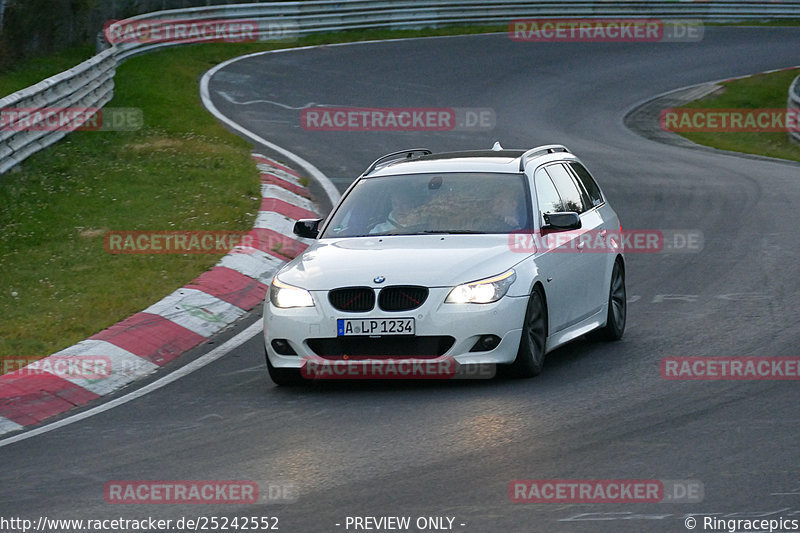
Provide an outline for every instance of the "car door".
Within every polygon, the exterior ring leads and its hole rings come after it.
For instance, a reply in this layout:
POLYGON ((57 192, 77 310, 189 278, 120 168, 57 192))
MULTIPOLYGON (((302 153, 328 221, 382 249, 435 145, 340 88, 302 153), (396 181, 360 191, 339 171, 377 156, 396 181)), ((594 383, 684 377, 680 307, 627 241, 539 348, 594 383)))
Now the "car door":
POLYGON ((580 162, 570 161, 566 165, 572 172, 577 184, 581 187, 588 210, 581 216, 586 226, 594 226, 591 249, 584 248, 584 252, 588 251, 592 253, 593 274, 598 276, 598 281, 592 285, 590 294, 595 306, 599 309, 607 302, 610 278, 617 251, 610 246, 620 244, 619 239, 614 237, 619 234, 620 222, 616 214, 606 202, 597 184, 587 169, 580 162))
POLYGON ((606 254, 595 249, 593 245, 595 237, 602 229, 602 218, 587 200, 587 196, 566 164, 558 162, 544 166, 561 198, 566 211, 573 211, 579 214, 581 219, 581 229, 573 232, 571 245, 562 255, 562 265, 570 267, 571 277, 569 287, 566 292, 569 299, 569 315, 563 327, 569 327, 598 312, 603 304, 599 302, 599 293, 606 292, 604 278, 604 263, 606 254))
POLYGON ((542 229, 545 224, 545 215, 549 213, 561 212, 565 210, 564 203, 553 182, 544 167, 539 167, 534 174, 534 186, 536 197, 535 212, 538 219, 536 236, 541 242, 558 244, 551 246, 537 246, 535 262, 543 280, 548 306, 549 336, 564 329, 579 312, 575 307, 576 289, 573 282, 578 275, 578 264, 570 257, 575 254, 570 252, 575 236, 575 231, 566 231, 556 237, 553 233, 542 229))

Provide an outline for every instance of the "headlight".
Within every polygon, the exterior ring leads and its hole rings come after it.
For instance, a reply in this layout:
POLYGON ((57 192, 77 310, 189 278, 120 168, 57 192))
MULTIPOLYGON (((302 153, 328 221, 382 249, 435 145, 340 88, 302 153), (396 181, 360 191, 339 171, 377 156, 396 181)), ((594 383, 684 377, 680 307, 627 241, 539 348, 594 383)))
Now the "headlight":
POLYGON ((516 275, 513 268, 501 274, 493 277, 454 287, 447 296, 445 303, 478 303, 482 304, 494 302, 503 297, 516 279, 516 275))
POLYGON ((273 305, 280 308, 307 307, 314 307, 314 302, 310 293, 306 290, 283 283, 275 277, 270 287, 270 300, 273 305))

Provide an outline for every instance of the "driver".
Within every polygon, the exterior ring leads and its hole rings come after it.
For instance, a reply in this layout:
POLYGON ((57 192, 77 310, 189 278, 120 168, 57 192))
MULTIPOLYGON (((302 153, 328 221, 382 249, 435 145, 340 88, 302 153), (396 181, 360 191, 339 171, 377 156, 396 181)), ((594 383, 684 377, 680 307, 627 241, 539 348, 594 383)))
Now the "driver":
POLYGON ((381 233, 389 233, 401 230, 412 224, 412 212, 416 206, 417 200, 413 192, 406 189, 402 189, 394 192, 391 197, 391 210, 387 216, 387 220, 374 226, 370 231, 370 234, 381 233))
POLYGON ((505 229, 510 229, 515 230, 521 228, 521 223, 518 217, 518 210, 520 203, 518 199, 503 192, 493 198, 490 205, 490 212, 495 222, 505 229))

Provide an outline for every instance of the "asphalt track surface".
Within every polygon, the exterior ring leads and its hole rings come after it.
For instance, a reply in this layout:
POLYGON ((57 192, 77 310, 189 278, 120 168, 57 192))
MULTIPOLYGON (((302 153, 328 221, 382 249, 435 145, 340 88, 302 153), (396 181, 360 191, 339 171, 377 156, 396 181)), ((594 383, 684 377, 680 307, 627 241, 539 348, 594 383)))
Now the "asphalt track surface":
POLYGON ((489 147, 495 139, 512 148, 563 142, 593 170, 627 229, 691 229, 703 231, 704 247, 701 253, 628 255, 629 319, 624 340, 609 344, 581 340, 550 354, 543 374, 535 379, 423 383, 328 383, 301 389, 275 388, 267 378, 259 335, 219 360, 152 393, 74 424, 0 448, 0 516, 67 518, 242 516, 277 516, 283 533, 343 531, 346 516, 455 516, 454 531, 550 532, 685 531, 684 516, 800 518, 800 389, 795 381, 668 381, 661 378, 658 363, 663 356, 800 356, 800 323, 796 305, 800 272, 800 166, 661 145, 637 136, 622 126, 623 114, 636 103, 673 88, 800 63, 800 28, 712 28, 700 43, 514 43, 505 35, 439 38, 325 47, 258 56, 230 64, 215 76, 210 87, 214 102, 224 113, 254 132, 314 163, 342 188, 378 154, 421 145, 438 151, 489 147), (473 132, 323 133, 301 129, 298 108, 311 103, 340 106, 493 108, 497 121, 493 130, 473 132), (508 483, 516 479, 697 479, 705 486, 702 503, 561 504, 511 503, 508 483), (204 480, 280 481, 294 483, 300 495, 296 503, 241 505, 114 505, 104 502, 103 485, 110 480, 204 480))

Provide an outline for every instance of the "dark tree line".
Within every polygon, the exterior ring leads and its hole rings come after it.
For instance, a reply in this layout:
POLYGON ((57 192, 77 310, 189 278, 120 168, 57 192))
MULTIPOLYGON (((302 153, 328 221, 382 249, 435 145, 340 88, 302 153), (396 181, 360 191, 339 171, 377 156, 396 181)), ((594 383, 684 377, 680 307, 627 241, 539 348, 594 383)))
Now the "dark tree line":
POLYGON ((16 62, 35 55, 47 54, 65 47, 86 43, 94 43, 97 35, 106 21, 120 19, 147 12, 168 9, 225 4, 243 3, 247 0, 0 0, 0 70, 4 70, 16 62))

